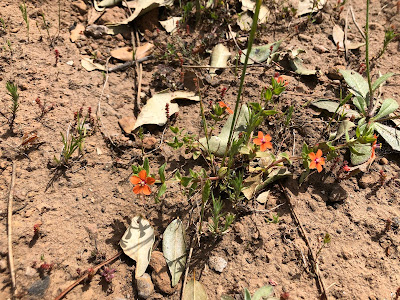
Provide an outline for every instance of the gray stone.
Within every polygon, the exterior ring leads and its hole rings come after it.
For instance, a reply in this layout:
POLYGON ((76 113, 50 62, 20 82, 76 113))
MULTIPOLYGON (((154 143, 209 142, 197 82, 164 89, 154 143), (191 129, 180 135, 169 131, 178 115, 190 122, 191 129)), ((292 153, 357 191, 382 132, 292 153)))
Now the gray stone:
POLYGON ((31 295, 39 296, 43 296, 47 289, 48 289, 50 282, 50 278, 49 276, 45 276, 45 277, 41 279, 34 282, 28 290, 28 293, 31 295))
POLYGON ((227 261, 223 258, 218 256, 211 256, 208 263, 209 267, 217 272, 221 273, 225 269, 227 265, 227 261))
POLYGON ((150 297, 153 294, 154 290, 154 286, 151 279, 150 275, 146 273, 145 272, 142 276, 136 279, 136 284, 139 298, 146 299, 150 297))

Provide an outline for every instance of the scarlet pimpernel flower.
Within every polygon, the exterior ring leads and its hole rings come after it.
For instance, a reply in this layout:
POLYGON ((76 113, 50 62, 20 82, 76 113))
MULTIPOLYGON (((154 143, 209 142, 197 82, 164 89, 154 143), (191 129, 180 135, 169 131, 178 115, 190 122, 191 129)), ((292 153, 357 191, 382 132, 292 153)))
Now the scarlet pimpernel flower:
POLYGON ((225 108, 226 110, 229 114, 233 114, 232 108, 231 110, 223 101, 219 101, 218 103, 221 108, 225 108))
POLYGON ((272 149, 272 145, 271 140, 272 140, 271 136, 267 134, 265 136, 260 130, 258 133, 258 138, 254 139, 253 142, 255 144, 260 146, 260 150, 263 152, 267 149, 272 149))
POLYGON ((150 195, 151 191, 149 185, 151 185, 155 183, 155 179, 151 177, 147 177, 147 173, 146 170, 143 170, 139 172, 138 176, 135 176, 135 175, 130 178, 130 182, 135 185, 133 189, 134 194, 139 194, 150 195))
POLYGON ((282 85, 287 86, 288 84, 288 83, 282 76, 278 76, 276 79, 277 83, 278 83, 282 85))
POLYGON ((309 153, 309 158, 310 156, 311 162, 309 167, 310 169, 314 169, 316 168, 318 172, 321 172, 323 168, 322 165, 326 164, 325 163, 325 159, 326 158, 322 157, 322 152, 319 148, 316 154, 313 152, 309 153))

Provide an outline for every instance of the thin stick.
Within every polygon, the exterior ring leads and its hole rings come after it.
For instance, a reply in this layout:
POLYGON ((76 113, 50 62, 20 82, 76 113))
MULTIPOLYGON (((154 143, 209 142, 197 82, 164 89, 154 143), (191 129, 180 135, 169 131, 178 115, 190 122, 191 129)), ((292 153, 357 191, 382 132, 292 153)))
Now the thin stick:
POLYGON ((309 253, 312 260, 312 266, 313 266, 317 281, 321 294, 321 299, 329 300, 328 297, 325 286, 324 282, 321 275, 320 274, 318 263, 315 255, 313 251, 307 234, 294 209, 293 202, 292 204, 291 199, 288 191, 286 187, 284 187, 281 182, 280 184, 281 188, 287 200, 292 216, 297 224, 300 230, 300 232, 309 250, 309 253))
POLYGON ((365 41, 366 38, 364 32, 362 31, 360 27, 356 21, 353 9, 352 10, 352 6, 350 6, 350 10, 352 17, 354 23, 356 27, 365 41))
MULTIPOLYGON (((82 276, 78 279, 72 284, 66 288, 63 292, 56 297, 55 300, 59 300, 61 299, 70 291, 81 282, 88 277, 89 273, 88 272, 82 276)), ((110 263, 119 257, 123 252, 121 251, 119 252, 109 259, 100 264, 93 268, 94 275, 101 267, 102 267, 110 263)))
MULTIPOLYGON (((187 259, 185 274, 183 283, 182 287, 181 296, 182 299, 184 289, 185 289, 187 279, 189 268, 189 266, 193 251, 193 246, 191 245, 189 252, 188 261, 187 259)), ((193 237, 191 243, 192 244, 193 242, 193 237)))
POLYGON ((13 196, 15 181, 16 165, 14 161, 12 163, 12 173, 8 202, 8 215, 7 222, 8 244, 8 254, 9 266, 12 284, 12 294, 15 295, 16 289, 16 282, 14 264, 13 254, 12 247, 12 215, 13 211, 12 208, 13 196))
POLYGON ((350 12, 348 8, 346 15, 345 22, 344 39, 345 58, 347 61, 348 57, 348 50, 347 43, 348 39, 347 41, 348 33, 348 20, 349 12, 350 12))

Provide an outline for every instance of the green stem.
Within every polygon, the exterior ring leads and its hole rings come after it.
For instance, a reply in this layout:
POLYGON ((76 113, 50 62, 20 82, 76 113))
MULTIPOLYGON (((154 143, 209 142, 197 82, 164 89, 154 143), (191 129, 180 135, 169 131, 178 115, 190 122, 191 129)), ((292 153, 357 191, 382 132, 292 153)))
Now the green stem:
POLYGON ((251 51, 254 40, 257 27, 258 18, 262 0, 257 0, 256 4, 256 8, 254 13, 252 26, 249 38, 247 50, 244 65, 242 71, 240 82, 239 90, 237 96, 233 117, 233 121, 231 125, 227 146, 224 155, 221 165, 223 167, 225 164, 226 157, 229 152, 232 141, 233 132, 235 127, 238 115, 240 101, 241 99, 244 83, 249 56, 251 51))
POLYGON ((367 0, 366 15, 366 26, 365 30, 366 50, 365 58, 366 60, 366 70, 368 83, 369 89, 369 99, 368 116, 371 117, 373 116, 369 115, 372 113, 373 103, 373 92, 371 78, 370 70, 369 53, 369 1, 371 0, 367 0))

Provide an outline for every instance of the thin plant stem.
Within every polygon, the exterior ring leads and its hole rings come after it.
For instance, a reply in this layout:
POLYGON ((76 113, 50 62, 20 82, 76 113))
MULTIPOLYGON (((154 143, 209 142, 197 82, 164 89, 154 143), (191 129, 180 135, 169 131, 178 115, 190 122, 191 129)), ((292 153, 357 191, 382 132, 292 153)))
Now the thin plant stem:
POLYGON ((231 146, 233 133, 236 123, 238 116, 239 106, 242 94, 246 72, 249 57, 252 47, 254 41, 255 35, 257 28, 257 23, 262 0, 257 0, 256 4, 256 8, 254 13, 252 26, 249 38, 247 50, 241 76, 239 89, 236 102, 233 116, 233 120, 231 126, 227 145, 221 165, 223 167, 225 163, 226 157, 229 152, 231 146))
POLYGON ((365 31, 366 51, 365 57, 366 61, 366 71, 368 83, 369 91, 369 99, 368 116, 371 117, 372 110, 373 106, 373 92, 371 78, 370 70, 369 53, 369 7, 370 3, 368 2, 371 0, 367 0, 366 13, 366 26, 365 31))

